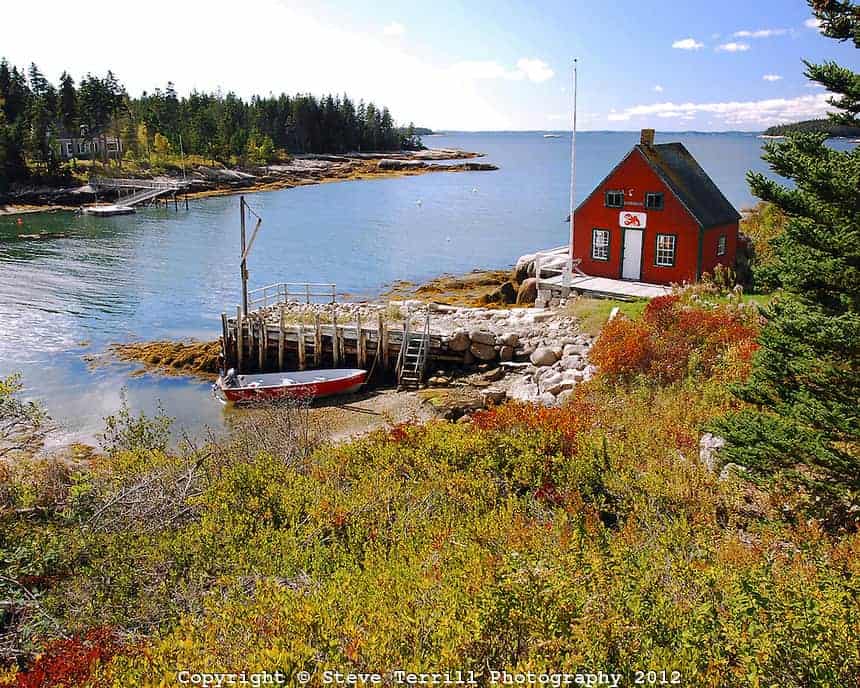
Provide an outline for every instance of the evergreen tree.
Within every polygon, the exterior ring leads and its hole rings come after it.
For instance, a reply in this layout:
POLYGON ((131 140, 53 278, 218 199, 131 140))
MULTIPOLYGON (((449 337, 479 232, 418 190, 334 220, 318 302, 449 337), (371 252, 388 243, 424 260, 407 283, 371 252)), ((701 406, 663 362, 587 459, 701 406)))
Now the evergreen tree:
MULTIPOLYGON (((782 142, 767 144, 764 158, 776 173, 795 182, 790 189, 759 173, 747 175, 754 194, 780 208, 789 219, 777 246, 779 278, 785 289, 765 311, 766 319, 750 380, 735 392, 741 399, 753 405, 753 409, 730 414, 716 428, 728 440, 723 456, 748 468, 754 477, 784 481, 800 487, 808 508, 826 518, 831 525, 857 525, 860 520, 860 280, 860 147, 842 153, 825 145, 826 134, 795 133, 782 142)), ((830 62, 818 65, 807 63, 806 75, 836 95, 829 100, 836 109, 833 120, 857 124, 860 107, 860 74, 830 62)), ((858 10, 840 2, 813 0, 811 5, 825 32, 838 38, 857 34, 858 10)))
POLYGON ((28 178, 28 172, 20 146, 17 141, 12 127, 8 123, 5 116, 4 99, 0 95, 0 191, 7 191, 13 182, 24 181, 28 178))
POLYGON ((78 111, 77 94, 74 80, 67 72, 63 72, 60 78, 58 112, 60 123, 67 131, 72 132, 76 130, 78 123, 78 111))
POLYGON ((346 95, 317 97, 308 94, 253 97, 249 102, 233 94, 192 92, 188 97, 179 97, 171 81, 165 87, 132 99, 111 70, 103 77, 86 74, 76 87, 74 79, 64 71, 56 89, 33 64, 27 76, 0 58, 0 110, 5 116, 3 136, 7 181, 20 181, 27 177, 27 169, 16 164, 24 151, 32 162, 47 162, 49 169, 57 168, 55 133, 61 129, 75 133, 85 126, 94 150, 98 142, 104 162, 108 159, 106 136, 117 136, 131 155, 149 157, 157 133, 162 157, 180 152, 180 138, 183 152, 227 163, 243 160, 266 161, 276 157, 276 150, 306 153, 338 153, 357 150, 388 150, 420 147, 420 142, 402 134, 388 109, 360 102, 358 108, 346 95))
POLYGON ((31 157, 37 161, 47 164, 49 169, 53 169, 56 161, 52 140, 55 133, 53 129, 57 107, 56 91, 40 71, 35 64, 31 64, 29 70, 29 96, 26 111, 27 124, 26 149, 31 157))
POLYGON ((824 35, 842 41, 853 40, 855 47, 860 48, 860 6, 849 1, 831 0, 814 0, 809 3, 821 24, 821 28, 824 35))

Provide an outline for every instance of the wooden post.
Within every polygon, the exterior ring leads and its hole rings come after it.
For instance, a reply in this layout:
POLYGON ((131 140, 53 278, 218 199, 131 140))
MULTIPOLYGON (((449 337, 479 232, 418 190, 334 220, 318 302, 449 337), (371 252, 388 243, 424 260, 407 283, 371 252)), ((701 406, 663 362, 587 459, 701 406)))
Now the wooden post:
POLYGON ((377 355, 382 357, 379 363, 382 367, 383 370, 387 370, 389 365, 388 346, 388 334, 383 314, 380 310, 378 314, 378 337, 379 347, 377 355))
POLYGON ((337 319, 337 313, 335 309, 333 312, 333 333, 332 338, 333 360, 333 365, 336 369, 340 364, 340 350, 337 319))
POLYGON ((297 350, 299 370, 305 370, 306 366, 305 347, 305 331, 303 322, 301 322, 298 327, 298 345, 297 350))
POLYGON ((237 372, 241 372, 243 365, 243 327, 241 306, 237 306, 236 325, 236 329, 237 365, 236 363, 237 372))
POLYGON ((360 311, 357 315, 357 338, 356 345, 357 355, 356 353, 358 368, 366 368, 366 345, 365 334, 362 327, 361 313, 360 315, 360 311))
POLYGON ((322 358, 322 344, 321 321, 320 315, 317 313, 315 316, 314 349, 314 363, 315 367, 320 367, 322 358))
POLYGON ((247 315, 248 311, 248 294, 247 285, 248 277, 247 266, 245 257, 246 245, 245 206, 244 196, 240 196, 241 236, 241 262, 240 266, 242 285, 242 301, 243 313, 247 315))
POLYGON ((266 329, 265 322, 262 315, 258 319, 259 327, 258 352, 258 360, 260 371, 263 371, 265 367, 265 357, 266 341, 265 343, 266 329))
POLYGON ((278 367, 279 371, 284 371, 285 340, 285 314, 283 305, 281 305, 279 311, 279 328, 278 351, 278 367))
POLYGON ((188 195, 186 191, 185 198, 185 208, 187 212, 189 208, 188 199, 188 195))
POLYGON ((248 333, 247 350, 247 357, 246 355, 248 369, 251 370, 256 359, 255 357, 256 335, 253 316, 249 315, 243 315, 243 319, 246 324, 248 333))
POLYGON ((225 371, 229 369, 230 349, 230 342, 226 314, 222 313, 221 315, 222 331, 222 349, 223 363, 225 371))

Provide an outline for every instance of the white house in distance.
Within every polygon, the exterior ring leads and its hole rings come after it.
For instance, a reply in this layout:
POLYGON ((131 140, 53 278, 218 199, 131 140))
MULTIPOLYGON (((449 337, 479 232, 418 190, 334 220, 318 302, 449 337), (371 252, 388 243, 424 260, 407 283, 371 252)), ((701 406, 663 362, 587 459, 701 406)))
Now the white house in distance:
POLYGON ((81 158, 104 157, 116 159, 120 157, 123 151, 121 138, 102 132, 89 133, 87 125, 81 125, 79 131, 60 130, 57 135, 60 157, 66 160, 74 158, 81 158))

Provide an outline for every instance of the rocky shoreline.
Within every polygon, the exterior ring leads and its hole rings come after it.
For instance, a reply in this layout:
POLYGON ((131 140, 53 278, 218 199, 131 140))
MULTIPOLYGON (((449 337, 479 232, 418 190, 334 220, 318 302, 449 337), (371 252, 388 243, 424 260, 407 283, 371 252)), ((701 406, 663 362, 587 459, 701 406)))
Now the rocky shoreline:
MULTIPOLYGON (((136 175, 141 178, 160 180, 173 180, 182 179, 188 182, 188 197, 194 198, 290 188, 299 186, 339 181, 414 175, 435 172, 492 171, 498 169, 495 165, 471 160, 484 154, 452 149, 428 149, 423 151, 383 153, 354 153, 343 155, 298 155, 284 163, 243 169, 201 165, 193 166, 184 172, 175 170, 166 176, 136 175)), ((52 210, 74 210, 99 199, 91 187, 84 185, 79 187, 59 188, 46 187, 23 189, 0 196, 0 214, 19 214, 52 210)), ((116 169, 116 176, 123 176, 122 170, 116 169)))

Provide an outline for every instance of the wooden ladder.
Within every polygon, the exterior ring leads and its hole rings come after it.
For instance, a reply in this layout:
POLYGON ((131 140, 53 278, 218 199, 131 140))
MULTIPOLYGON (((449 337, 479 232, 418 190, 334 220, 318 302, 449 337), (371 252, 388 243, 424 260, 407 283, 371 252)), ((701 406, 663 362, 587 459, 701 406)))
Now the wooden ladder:
POLYGON ((418 389, 423 381, 426 368, 430 344, 430 312, 428 307, 426 314, 423 331, 412 333, 409 329, 409 315, 407 314, 400 354, 398 358, 398 386, 402 389, 418 389))

